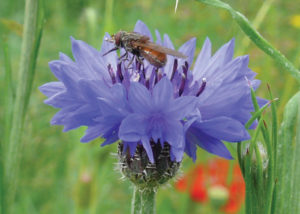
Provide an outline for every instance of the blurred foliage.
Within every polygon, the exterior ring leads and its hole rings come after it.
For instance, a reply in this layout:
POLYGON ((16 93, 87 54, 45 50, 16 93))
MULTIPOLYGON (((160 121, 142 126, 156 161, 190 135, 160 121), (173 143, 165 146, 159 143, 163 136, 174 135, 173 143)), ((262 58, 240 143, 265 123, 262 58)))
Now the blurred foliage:
MULTIPOLYGON (((46 21, 37 64, 32 96, 30 102, 24 130, 21 169, 18 180, 19 184, 15 206, 15 213, 130 213, 132 189, 128 181, 123 181, 116 167, 116 157, 111 153, 117 153, 116 145, 100 148, 100 139, 85 145, 79 143, 79 138, 83 135, 85 128, 66 133, 62 133, 62 127, 50 127, 49 122, 52 116, 58 111, 42 103, 45 98, 38 90, 38 86, 55 79, 48 67, 48 62, 58 58, 58 53, 63 52, 71 56, 70 36, 83 40, 99 49, 105 32, 113 33, 121 29, 129 31, 133 29, 135 23, 139 19, 145 22, 153 33, 156 28, 162 33, 168 33, 177 48, 188 39, 192 37, 197 37, 197 54, 206 36, 212 40, 214 51, 231 38, 236 36, 236 53, 240 48, 250 55, 250 66, 257 74, 262 83, 257 95, 267 98, 266 83, 270 83, 273 96, 279 98, 278 107, 278 118, 281 122, 283 109, 287 101, 297 90, 296 82, 289 76, 275 63, 252 43, 244 49, 241 44, 244 35, 226 12, 188 0, 179 1, 177 13, 174 13, 175 1, 147 0, 115 1, 77 0, 54 0, 45 2, 45 13, 46 21)), ((300 61, 300 32, 294 23, 295 17, 299 16, 300 6, 297 1, 287 0, 278 0, 273 3, 268 14, 261 24, 260 31, 264 36, 298 66, 300 61)), ((5 36, 8 44, 12 69, 12 79, 16 80, 20 56, 21 37, 19 24, 23 24, 24 1, 18 0, 11 1, 3 0, 0 3, 0 33, 1 46, 5 36)), ((191 207, 196 211, 202 212, 201 205, 197 204, 192 205, 189 198, 175 191, 172 183, 160 189, 158 193, 157 204, 157 213, 171 214, 191 212, 191 207)), ((250 21, 254 19, 264 1, 258 0, 249 1, 235 0, 226 1, 247 16, 250 21)), ((0 95, 0 134, 4 134, 3 123, 5 119, 4 107, 5 97, 0 95)), ((4 58, 2 50, 0 56, 0 91, 4 91, 4 58)), ((186 172, 194 162, 187 158, 183 162, 182 171, 186 172)), ((202 151, 198 151, 199 162, 209 159, 210 155, 202 151)))

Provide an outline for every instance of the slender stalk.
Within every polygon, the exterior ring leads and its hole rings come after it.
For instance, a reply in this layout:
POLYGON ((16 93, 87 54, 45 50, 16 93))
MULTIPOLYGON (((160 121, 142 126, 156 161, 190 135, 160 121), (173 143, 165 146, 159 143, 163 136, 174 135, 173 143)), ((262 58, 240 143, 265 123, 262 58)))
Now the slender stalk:
POLYGON ((267 171, 268 176, 267 181, 266 194, 266 202, 264 206, 265 206, 265 212, 263 213, 269 214, 271 211, 273 200, 273 196, 275 180, 274 181, 275 173, 275 165, 274 167, 275 153, 273 143, 270 138, 269 133, 267 129, 267 127, 263 127, 262 129, 264 140, 266 143, 267 148, 267 152, 269 159, 269 161, 267 171))
POLYGON ((141 195, 139 190, 138 187, 134 186, 134 189, 132 201, 132 207, 131 214, 141 214, 141 195))
POLYGON ((242 157, 242 142, 238 142, 237 147, 237 154, 240 168, 243 175, 245 178, 245 170, 244 161, 242 157))
POLYGON ((256 171, 256 176, 252 176, 255 175, 255 173, 251 170, 251 166, 249 164, 249 168, 245 170, 249 171, 250 179, 247 181, 253 184, 255 179, 256 181, 256 185, 252 187, 256 188, 254 189, 256 190, 252 191, 251 198, 252 196, 251 202, 252 202, 251 206, 256 208, 257 210, 251 213, 264 213, 260 211, 263 209, 262 200, 261 202, 260 198, 263 194, 263 177, 262 162, 260 154, 258 148, 257 141, 258 135, 262 126, 263 122, 263 118, 261 117, 259 121, 253 136, 251 140, 250 149, 250 159, 252 159, 253 151, 254 150, 255 151, 256 159, 256 166, 257 170, 256 171))
POLYGON ((135 186, 132 200, 132 207, 131 214, 155 214, 156 212, 156 208, 155 210, 156 205, 155 200, 157 188, 155 187, 141 187, 135 186))
POLYGON ((7 42, 7 38, 4 37, 2 38, 3 42, 3 52, 4 58, 5 76, 5 90, 7 91, 6 93, 10 95, 10 96, 14 98, 15 96, 15 90, 12 79, 12 69, 10 55, 8 46, 7 42))
POLYGON ((156 205, 155 200, 156 192, 156 188, 154 188, 148 187, 150 188, 145 188, 140 190, 141 198, 141 214, 155 214, 156 212, 156 208, 155 210, 156 205))
POLYGON ((231 183, 233 179, 234 164, 236 162, 232 161, 229 161, 229 167, 226 179, 226 185, 228 185, 228 187, 231 183))
POLYGON ((4 154, 3 149, 4 151, 3 146, 3 141, 0 141, 0 173, 1 171, 0 176, 0 213, 5 213, 4 210, 4 205, 5 203, 4 198, 5 194, 4 190, 5 192, 4 185, 4 177, 2 172, 4 171, 4 163, 3 156, 4 154))
POLYGON ((245 174, 244 176, 246 188, 245 208, 245 213, 248 214, 252 214, 252 209, 254 209, 254 207, 250 206, 253 204, 252 200, 253 202, 251 195, 252 197, 253 191, 252 184, 250 172, 251 160, 251 154, 249 150, 247 150, 245 158, 245 174))
MULTIPOLYGON (((3 42, 3 49, 4 61, 5 69, 4 90, 3 92, 5 100, 4 103, 4 119, 5 117, 4 124, 4 136, 2 139, 3 142, 8 142, 11 128, 12 116, 12 110, 11 108, 13 105, 15 97, 15 90, 13 86, 12 77, 12 72, 10 56, 8 48, 7 40, 4 37, 3 42)), ((3 152, 5 149, 5 144, 3 144, 3 152)))
POLYGON ((24 28, 22 44, 20 64, 18 76, 17 80, 16 97, 13 109, 13 115, 9 140, 9 144, 7 146, 7 150, 5 160, 5 185, 6 199, 5 206, 7 206, 7 213, 12 213, 13 204, 17 187, 17 180, 20 161, 20 152, 22 144, 22 132, 25 114, 29 98, 30 98, 30 92, 33 79, 36 60, 40 40, 41 36, 42 26, 41 24, 43 19, 38 16, 42 14, 39 11, 39 0, 26 0, 25 7, 24 24, 24 28))
MULTIPOLYGON (((8 47, 7 40, 3 35, 2 41, 3 45, 4 65, 5 69, 4 88, 3 94, 4 96, 4 133, 1 140, 0 141, 0 172, 4 172, 4 165, 5 143, 9 141, 9 138, 11 126, 11 120, 12 112, 11 107, 13 104, 14 94, 14 90, 12 80, 12 75, 11 62, 8 47)), ((5 213, 4 208, 5 208, 4 204, 5 204, 4 198, 5 194, 4 175, 4 173, 0 173, 0 213, 5 213)))

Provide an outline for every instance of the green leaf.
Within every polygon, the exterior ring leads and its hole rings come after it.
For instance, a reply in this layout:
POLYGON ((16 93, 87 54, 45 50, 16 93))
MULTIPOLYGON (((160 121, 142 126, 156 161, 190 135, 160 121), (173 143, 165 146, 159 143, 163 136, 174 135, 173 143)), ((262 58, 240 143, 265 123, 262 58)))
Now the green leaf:
POLYGON ((17 80, 16 97, 13 108, 13 112, 10 136, 5 159, 5 189, 6 202, 4 203, 6 207, 7 213, 13 213, 14 199, 17 188, 17 178, 19 168, 22 144, 22 135, 24 119, 30 96, 37 56, 42 33, 44 19, 43 14, 42 0, 26 0, 25 7, 24 27, 22 45, 19 71, 17 80))
POLYGON ((300 91, 297 94, 293 96, 287 104, 284 111, 283 121, 281 124, 277 146, 276 163, 276 175, 277 179, 276 190, 275 207, 276 213, 282 214, 287 213, 300 213, 300 186, 299 182, 300 170, 300 106, 300 91))
POLYGON ((263 112, 267 109, 270 104, 270 102, 268 102, 268 103, 264 105, 264 106, 257 110, 256 111, 248 121, 245 125, 245 128, 248 129, 249 129, 249 128, 257 118, 258 120, 262 115, 263 112))
POLYGON ((197 1, 213 6, 225 9, 230 12, 233 18, 244 32, 257 46, 258 47, 270 56, 278 63, 282 66, 300 83, 300 73, 298 69, 278 50, 271 45, 258 31, 254 29, 254 28, 245 16, 239 12, 233 9, 230 5, 218 0, 197 0, 197 1))
MULTIPOLYGON (((3 47, 4 63, 5 70, 4 87, 3 93, 4 97, 4 113, 5 111, 4 118, 4 135, 3 135, 1 140, 0 141, 0 172, 4 172, 4 165, 5 151, 7 143, 9 140, 10 133, 11 127, 12 112, 12 108, 15 96, 15 92, 12 81, 12 76, 11 61, 9 52, 8 48, 7 39, 3 37, 2 44, 3 47)), ((0 173, 0 211, 3 210, 0 213, 4 213, 4 202, 5 204, 4 197, 5 193, 4 182, 4 173, 0 173)))

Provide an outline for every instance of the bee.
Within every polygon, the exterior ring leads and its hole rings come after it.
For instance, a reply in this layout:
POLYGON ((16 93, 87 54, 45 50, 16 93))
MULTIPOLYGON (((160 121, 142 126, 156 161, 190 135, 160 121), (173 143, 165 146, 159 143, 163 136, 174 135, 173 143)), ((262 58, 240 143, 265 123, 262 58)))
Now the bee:
POLYGON ((107 52, 103 56, 108 54, 121 48, 125 48, 125 54, 118 59, 128 60, 128 53, 132 53, 134 55, 128 65, 128 67, 132 63, 135 57, 143 65, 142 59, 146 59, 149 63, 158 68, 165 66, 167 59, 167 55, 171 55, 176 57, 186 59, 184 58, 188 58, 183 54, 175 50, 164 47, 155 43, 151 42, 149 37, 135 32, 120 31, 115 34, 113 34, 111 38, 107 38, 106 41, 113 43, 117 46, 107 52))

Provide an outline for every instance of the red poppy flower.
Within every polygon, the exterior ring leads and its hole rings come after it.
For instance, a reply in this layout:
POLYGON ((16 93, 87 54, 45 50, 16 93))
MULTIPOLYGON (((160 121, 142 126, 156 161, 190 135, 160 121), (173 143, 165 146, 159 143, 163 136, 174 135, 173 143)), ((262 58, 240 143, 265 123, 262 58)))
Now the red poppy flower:
POLYGON ((190 171, 184 176, 175 183, 175 187, 178 191, 182 192, 189 191, 190 197, 193 201, 197 202, 204 203, 211 201, 217 195, 223 197, 225 202, 218 208, 225 213, 232 214, 238 212, 244 200, 245 196, 245 185, 242 174, 239 167, 237 163, 235 163, 231 172, 228 161, 223 159, 214 159, 205 164, 199 164, 190 171))

